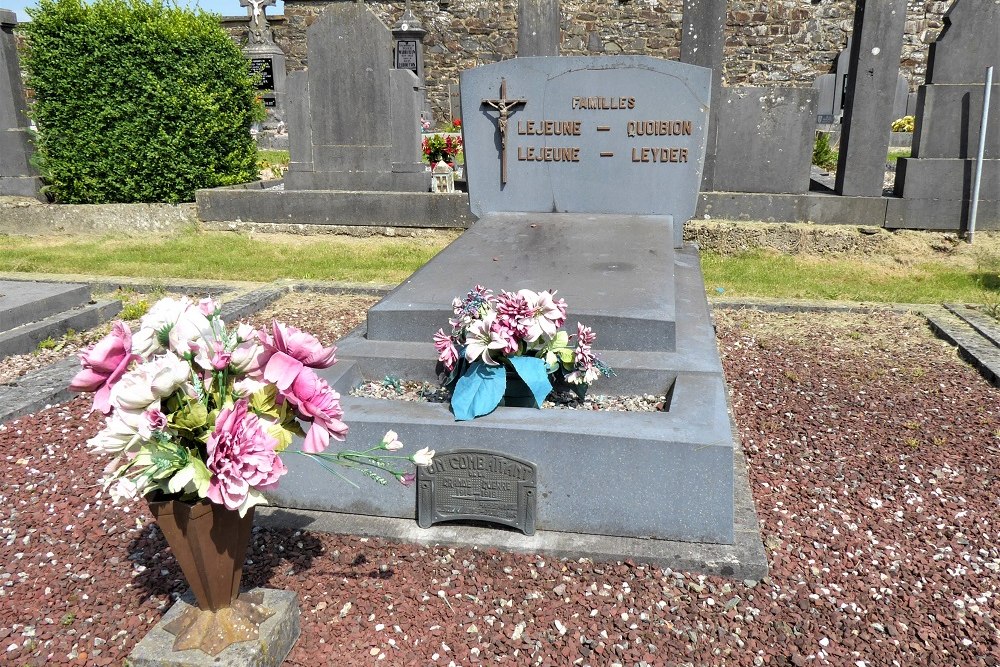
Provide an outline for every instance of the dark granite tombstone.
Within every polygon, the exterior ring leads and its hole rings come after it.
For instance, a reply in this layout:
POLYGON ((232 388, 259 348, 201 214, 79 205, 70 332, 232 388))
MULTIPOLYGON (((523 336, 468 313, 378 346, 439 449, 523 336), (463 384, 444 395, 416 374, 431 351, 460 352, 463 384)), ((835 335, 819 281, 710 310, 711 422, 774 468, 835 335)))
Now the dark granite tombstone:
POLYGON ((0 8, 0 195, 35 196, 39 191, 41 184, 28 163, 32 151, 28 130, 28 120, 25 112, 26 106, 14 36, 13 32, 17 24, 14 12, 0 8))
POLYGON ((906 0, 857 0, 851 46, 850 70, 855 76, 848 76, 846 87, 846 99, 835 189, 838 194, 862 196, 881 196, 897 87, 898 72, 906 13, 906 0))
POLYGON ((1000 41, 996 38, 1000 19, 1000 3, 991 1, 957 0, 945 15, 945 29, 931 47, 927 83, 918 90, 915 132, 913 138, 912 157, 898 160, 895 193, 901 200, 890 200, 886 225, 894 227, 965 229, 968 222, 974 178, 975 161, 979 141, 986 67, 993 66, 995 70, 987 128, 977 225, 978 229, 1000 228, 1000 83, 996 83, 1000 70, 1000 41))
POLYGON ((816 125, 815 100, 818 92, 811 88, 768 88, 739 87, 724 89, 716 116, 719 120, 716 135, 716 159, 713 188, 717 192, 738 192, 799 194, 808 191, 811 159, 816 125))
POLYGON ((287 482, 270 497, 280 507, 336 512, 337 520, 316 518, 330 526, 356 525, 345 514, 391 518, 392 534, 410 539, 475 543, 577 556, 625 557, 738 576, 759 576, 766 568, 740 451, 734 442, 725 385, 695 248, 681 245, 681 226, 693 214, 700 181, 710 103, 710 70, 646 57, 518 58, 462 72, 463 125, 471 204, 481 217, 473 227, 369 311, 367 325, 338 342, 340 362, 324 375, 343 395, 357 382, 389 376, 436 381, 433 331, 448 324, 452 300, 478 283, 497 289, 555 289, 569 304, 570 322, 582 321, 598 331, 596 347, 618 375, 601 379, 591 391, 610 395, 651 394, 664 398, 662 412, 604 412, 503 407, 475 420, 456 422, 447 405, 346 397, 343 404, 351 429, 347 446, 375 441, 390 427, 410 446, 436 448, 442 465, 475 460, 491 475, 458 474, 436 486, 437 470, 420 478, 427 488, 414 494, 401 488, 377 494, 340 486, 333 494, 323 473, 293 460, 287 482), (419 514, 422 526, 452 517, 470 517, 536 532, 533 536, 444 523, 420 532, 413 520, 419 514), (494 516, 472 501, 477 498, 506 503, 494 516), (514 477, 494 474, 508 464, 514 477))
POLYGON ((289 76, 289 103, 290 165, 285 181, 286 190, 428 191, 430 178, 420 160, 420 113, 422 101, 418 78, 411 70, 393 68, 393 40, 389 29, 363 3, 335 3, 326 9, 307 31, 309 69, 289 76))

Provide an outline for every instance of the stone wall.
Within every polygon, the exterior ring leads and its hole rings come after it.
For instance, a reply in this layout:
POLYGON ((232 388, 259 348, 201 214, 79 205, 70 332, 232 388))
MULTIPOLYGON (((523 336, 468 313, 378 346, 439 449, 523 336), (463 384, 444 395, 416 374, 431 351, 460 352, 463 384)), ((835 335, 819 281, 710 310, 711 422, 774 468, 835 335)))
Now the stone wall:
MULTIPOLYGON (((845 47, 853 22, 854 0, 729 0, 723 80, 729 86, 810 86, 817 75, 831 72, 839 52, 845 47)), ((411 7, 426 28, 425 49, 428 95, 438 119, 446 116, 448 84, 457 82, 460 70, 516 56, 517 0, 414 0, 411 7)), ((647 55, 670 59, 678 59, 683 0, 562 0, 561 51, 564 55, 610 54, 647 55)), ((950 2, 909 0, 901 69, 913 90, 924 81, 928 46, 937 37, 950 2)), ((352 0, 285 0, 284 16, 273 21, 277 41, 287 54, 289 70, 306 67, 306 29, 321 11, 332 2, 352 0)), ((404 2, 367 2, 391 28, 402 13, 404 2)))

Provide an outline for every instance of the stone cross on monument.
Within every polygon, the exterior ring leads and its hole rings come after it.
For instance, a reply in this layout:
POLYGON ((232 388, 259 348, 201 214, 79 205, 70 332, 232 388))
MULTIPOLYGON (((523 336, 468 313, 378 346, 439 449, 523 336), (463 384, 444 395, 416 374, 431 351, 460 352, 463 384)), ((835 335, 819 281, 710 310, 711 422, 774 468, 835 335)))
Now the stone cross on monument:
POLYGON ((522 98, 514 99, 507 99, 506 79, 502 77, 498 99, 482 99, 481 104, 491 107, 499 112, 498 119, 498 128, 501 144, 501 185, 505 185, 507 181, 507 161, 506 157, 507 139, 507 122, 511 113, 519 106, 526 104, 527 100, 522 98))
POLYGON ((250 44, 267 44, 272 43, 272 36, 266 20, 266 7, 275 5, 276 0, 240 0, 240 5, 250 9, 249 40, 250 44))

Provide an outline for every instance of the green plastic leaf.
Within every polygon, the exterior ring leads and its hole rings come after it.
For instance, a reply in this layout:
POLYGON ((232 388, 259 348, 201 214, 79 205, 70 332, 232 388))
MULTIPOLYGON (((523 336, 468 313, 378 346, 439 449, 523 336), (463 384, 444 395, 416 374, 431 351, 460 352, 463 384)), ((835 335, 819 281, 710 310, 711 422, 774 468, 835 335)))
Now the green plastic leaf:
POLYGON ((279 417, 279 411, 275 403, 275 399, 277 395, 277 386, 268 384, 250 397, 249 404, 249 408, 255 413, 260 416, 268 416, 274 418, 279 417))
POLYGON ((490 366, 478 360, 470 366, 458 381, 453 392, 451 404, 453 412, 457 421, 470 420, 493 411, 502 399, 506 388, 506 369, 501 366, 490 366))
POLYGON ((176 428, 194 432, 208 423, 208 412, 205 406, 199 402, 193 401, 189 401, 185 406, 178 411, 172 414, 170 418, 172 425, 176 428))
POLYGON ((552 385, 549 379, 545 362, 541 359, 534 357, 511 357, 509 360, 520 377, 530 389, 535 400, 536 407, 540 407, 543 402, 552 390, 552 385))

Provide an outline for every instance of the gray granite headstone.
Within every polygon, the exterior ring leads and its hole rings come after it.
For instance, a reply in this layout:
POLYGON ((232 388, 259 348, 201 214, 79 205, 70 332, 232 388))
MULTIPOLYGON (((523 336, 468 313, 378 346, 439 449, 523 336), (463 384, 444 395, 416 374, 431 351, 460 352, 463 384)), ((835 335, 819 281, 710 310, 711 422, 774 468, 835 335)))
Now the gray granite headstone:
POLYGON ((609 56, 601 57, 518 58, 465 71, 461 75, 464 139, 471 208, 477 216, 498 212, 607 213, 674 216, 676 245, 680 245, 680 227, 694 214, 707 136, 711 72, 704 68, 641 56, 609 56))
MULTIPOLYGON (((725 387, 696 249, 681 245, 681 225, 692 215, 700 183, 712 73, 708 68, 644 57, 517 58, 462 73, 463 124, 469 189, 473 209, 482 216, 475 225, 368 311, 367 325, 337 342, 342 361, 322 374, 341 394, 352 424, 347 447, 380 438, 390 420, 410 447, 434 447, 441 470, 418 472, 416 496, 398 485, 379 494, 343 488, 331 495, 328 478, 293 461, 288 483, 269 497, 275 506, 418 520, 420 525, 465 518, 509 525, 538 534, 530 538, 498 530, 504 541, 558 539, 571 554, 590 536, 611 536, 616 554, 626 558, 636 539, 680 555, 686 549, 670 540, 707 543, 724 570, 737 571, 738 561, 717 548, 744 542, 754 554, 762 551, 754 517, 734 503, 749 492, 738 491, 733 457, 736 452, 725 387), (610 395, 649 394, 663 397, 662 411, 637 413, 517 408, 504 405, 472 421, 456 422, 447 405, 353 397, 348 392, 361 381, 394 376, 433 382, 436 372, 432 334, 453 316, 451 301, 478 283, 495 290, 554 289, 568 304, 567 332, 579 321, 599 332, 596 347, 616 374, 600 379, 592 390, 610 395)), ((461 528, 446 524, 426 529, 436 535, 461 528)))
POLYGON ((321 190, 428 191, 429 176, 420 160, 420 114, 422 103, 418 79, 412 71, 393 68, 393 40, 390 30, 363 3, 334 3, 307 30, 309 68, 298 82, 289 81, 289 110, 288 115, 291 161, 285 184, 288 190, 321 190))
POLYGON ((26 106, 15 40, 13 32, 17 24, 15 12, 0 8, 0 195, 12 195, 33 196, 37 194, 41 185, 29 164, 29 157, 32 152, 28 130, 28 120, 25 112, 26 106))
POLYGON ((717 114, 719 119, 714 184, 715 191, 800 194, 807 192, 816 125, 815 100, 817 93, 813 88, 762 88, 741 87, 724 89, 717 114))

